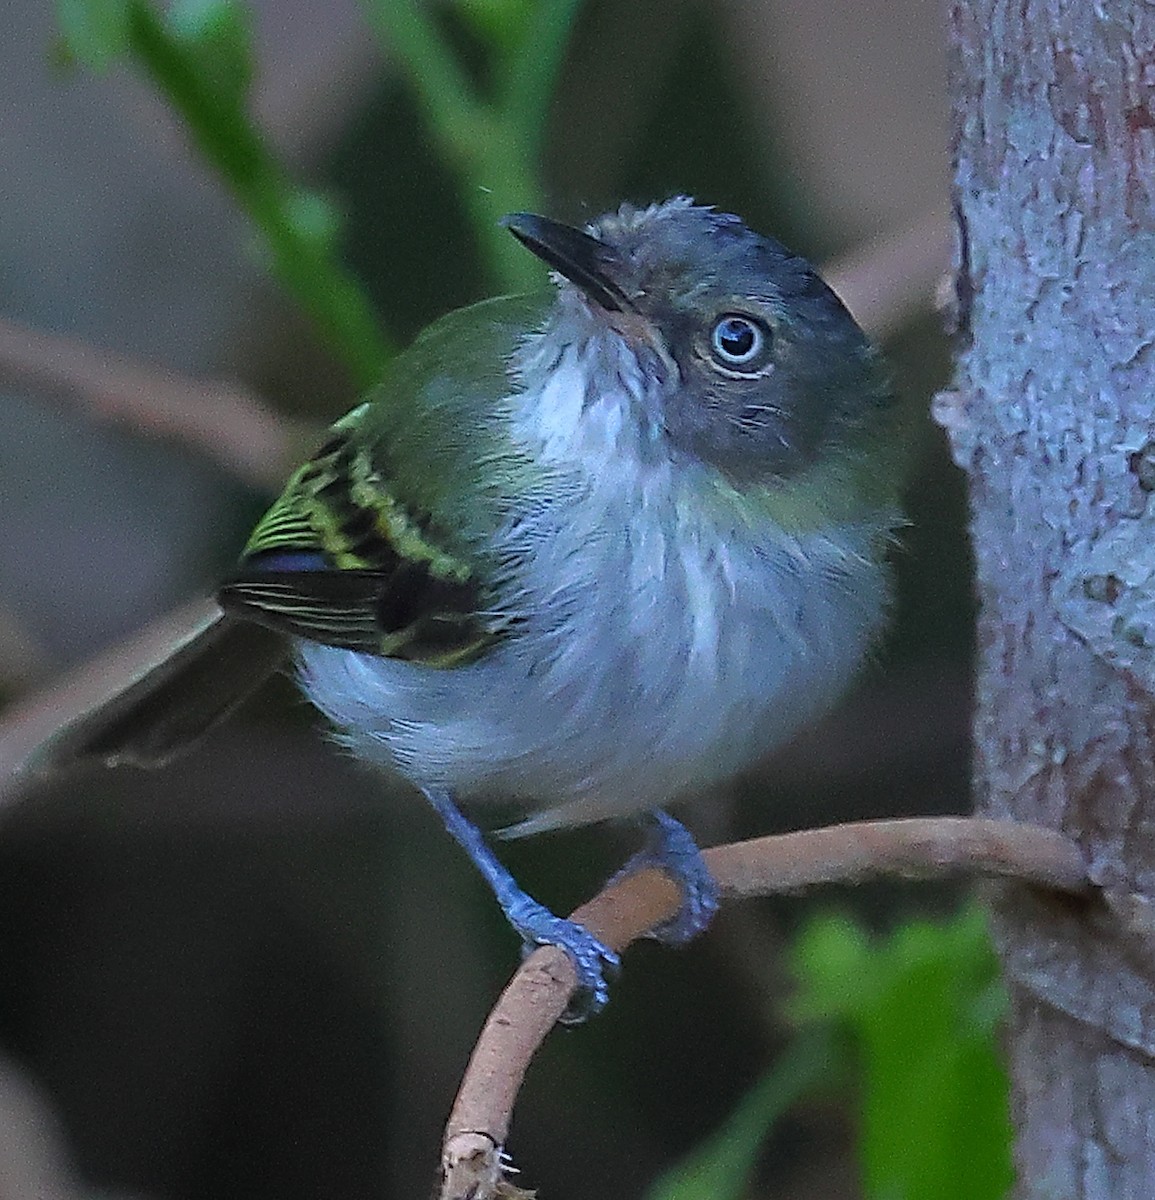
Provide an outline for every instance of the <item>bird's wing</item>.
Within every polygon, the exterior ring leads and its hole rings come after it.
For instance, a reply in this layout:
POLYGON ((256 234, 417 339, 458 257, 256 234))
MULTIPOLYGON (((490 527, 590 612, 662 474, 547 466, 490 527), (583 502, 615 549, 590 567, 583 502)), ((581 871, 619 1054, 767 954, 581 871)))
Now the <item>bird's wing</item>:
POLYGON ((448 667, 475 659, 500 636, 509 619, 494 597, 493 540, 519 495, 532 488, 534 469, 510 438, 507 400, 515 385, 508 366, 520 339, 542 322, 542 300, 505 297, 450 314, 427 329, 394 363, 374 395, 338 423, 317 454, 298 470, 253 533, 237 572, 221 587, 217 598, 227 611, 290 634, 330 645, 448 667))

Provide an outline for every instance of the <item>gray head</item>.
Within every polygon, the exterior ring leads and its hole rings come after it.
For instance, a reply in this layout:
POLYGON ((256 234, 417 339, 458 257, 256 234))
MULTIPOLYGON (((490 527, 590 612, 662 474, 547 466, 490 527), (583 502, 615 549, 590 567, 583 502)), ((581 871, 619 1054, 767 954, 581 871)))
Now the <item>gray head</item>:
POLYGON ((627 205, 592 222, 584 232, 540 217, 518 213, 504 220, 510 231, 563 277, 562 287, 635 347, 640 358, 665 379, 660 423, 672 446, 711 464, 738 482, 788 478, 840 452, 854 453, 891 399, 878 356, 849 313, 809 263, 770 238, 749 230, 740 219, 678 197, 641 210, 627 205))

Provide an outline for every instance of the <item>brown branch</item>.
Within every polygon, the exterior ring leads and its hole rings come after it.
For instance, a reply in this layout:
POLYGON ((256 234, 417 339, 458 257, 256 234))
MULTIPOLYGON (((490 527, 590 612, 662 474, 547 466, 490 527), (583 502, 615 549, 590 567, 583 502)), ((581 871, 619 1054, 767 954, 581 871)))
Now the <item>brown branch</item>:
POLYGON ((122 423, 143 434, 169 438, 191 445, 249 484, 267 490, 278 488, 307 446, 306 433, 263 404, 254 394, 238 384, 222 381, 197 380, 70 338, 40 331, 0 317, 0 384, 82 407, 98 418, 122 423))
MULTIPOLYGON (((921 818, 852 823, 735 843, 704 851, 705 860, 727 899, 796 892, 823 884, 854 884, 877 878, 926 879, 960 873, 1010 877, 1066 894, 1090 894, 1091 886, 1080 848, 1054 830, 999 820, 966 818, 921 818)), ((473 1052, 447 1126, 442 1157, 441 1200, 488 1200, 504 1188, 502 1152, 518 1090, 533 1055, 565 1009, 577 981, 570 958, 557 947, 542 947, 526 959, 492 1010, 473 1052)), ((681 901, 678 886, 659 870, 649 869, 620 880, 573 913, 573 917, 618 952, 675 913, 681 901)))

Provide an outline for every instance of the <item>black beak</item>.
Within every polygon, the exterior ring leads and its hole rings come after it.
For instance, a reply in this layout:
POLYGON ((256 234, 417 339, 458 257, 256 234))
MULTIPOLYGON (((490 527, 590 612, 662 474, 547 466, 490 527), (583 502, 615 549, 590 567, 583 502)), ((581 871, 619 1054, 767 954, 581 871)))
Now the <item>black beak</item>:
POLYGON ((534 254, 578 287, 592 300, 607 311, 616 312, 632 308, 629 299, 608 272, 616 259, 613 250, 603 242, 580 230, 538 215, 527 213, 513 213, 502 218, 501 224, 534 254))

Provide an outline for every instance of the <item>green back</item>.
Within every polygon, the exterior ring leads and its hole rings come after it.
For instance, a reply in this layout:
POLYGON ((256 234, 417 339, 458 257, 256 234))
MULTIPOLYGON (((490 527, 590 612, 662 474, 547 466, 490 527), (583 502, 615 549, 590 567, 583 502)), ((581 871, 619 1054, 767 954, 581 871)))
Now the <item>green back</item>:
POLYGON ((526 333, 542 326, 556 293, 545 292, 531 296, 500 297, 452 312, 426 328, 403 355, 398 357, 360 415, 360 438, 373 468, 389 481, 398 500, 436 532, 436 541, 446 550, 471 560, 489 545, 509 497, 521 494, 536 473, 531 462, 510 444, 504 399, 511 393, 509 361, 526 333))

